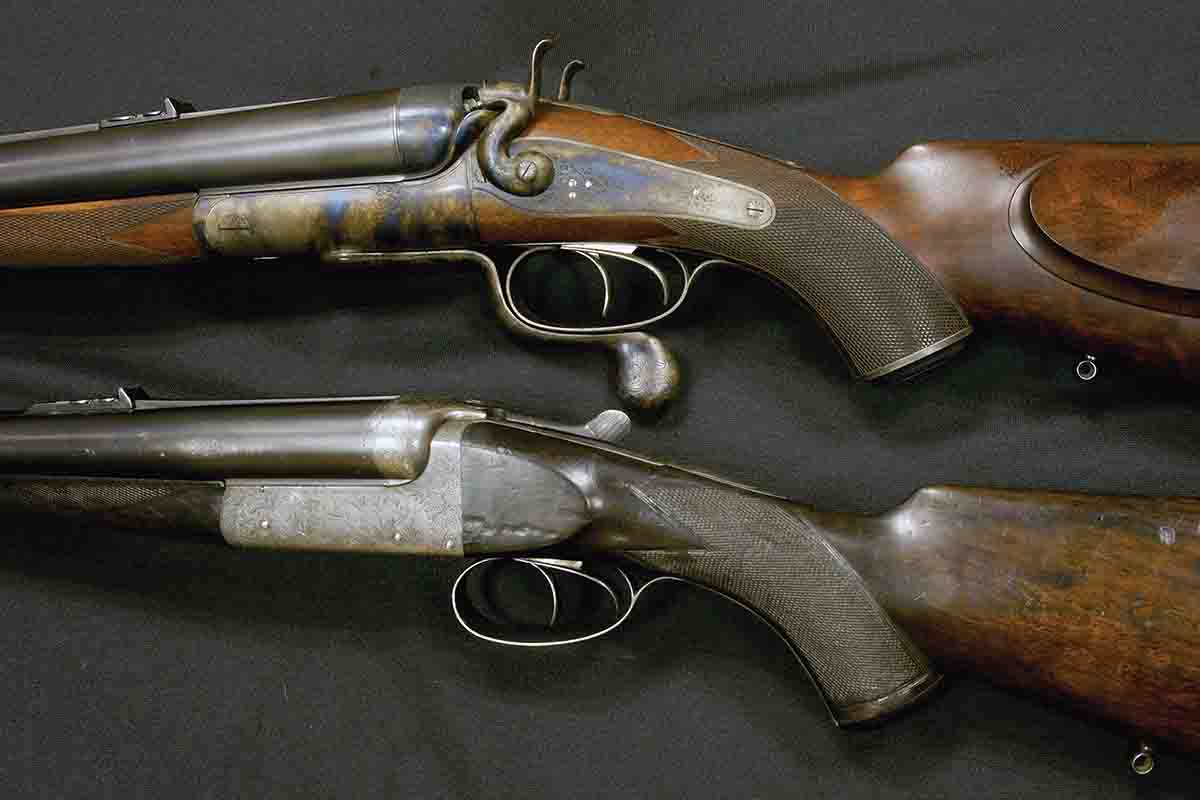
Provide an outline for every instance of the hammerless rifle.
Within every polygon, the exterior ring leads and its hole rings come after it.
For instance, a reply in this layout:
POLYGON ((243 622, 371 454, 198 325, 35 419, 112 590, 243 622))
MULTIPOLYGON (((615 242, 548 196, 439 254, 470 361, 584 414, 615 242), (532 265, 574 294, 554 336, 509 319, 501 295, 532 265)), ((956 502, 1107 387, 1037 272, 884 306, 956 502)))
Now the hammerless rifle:
MULTIPOLYGON (((640 330, 679 309, 699 275, 715 265, 734 265, 764 274, 790 290, 821 318, 855 374, 868 380, 903 377, 928 368, 960 347, 976 322, 1006 323, 1067 342, 1095 356, 1118 355, 1184 379, 1200 379, 1200 145, 1095 144, 1032 142, 945 142, 912 147, 880 174, 860 179, 817 174, 797 165, 609 111, 569 103, 570 83, 579 61, 564 70, 555 101, 541 97, 541 65, 549 40, 534 48, 529 83, 457 83, 208 112, 168 98, 162 109, 81 126, 0 137, 0 265, 24 266, 185 263, 216 257, 252 259, 308 256, 331 262, 471 261, 485 270, 502 320, 512 330, 537 339, 601 344, 617 354, 619 395, 633 407, 653 407, 670 398, 679 385, 679 366, 663 344, 640 330)), ((1084 359, 1076 370, 1085 381, 1096 375, 1096 360, 1084 359)))
MULTIPOLYGON (((940 487, 921 489, 895 509, 871 515, 825 512, 715 477, 648 459, 612 445, 630 423, 624 412, 610 411, 575 429, 479 405, 392 397, 248 402, 156 401, 124 389, 114 398, 40 405, 0 419, 0 515, 45 515, 63 524, 216 533, 235 546, 475 558, 452 589, 452 608, 465 628, 487 641, 525 645, 578 642, 618 628, 646 589, 669 579, 690 581, 731 597, 775 626, 805 666, 839 726, 876 722, 922 701, 941 680, 934 663, 1048 697, 1184 751, 1200 752, 1200 501, 1186 498, 1110 497, 1068 493, 940 487), (504 563, 534 571, 552 597, 551 622, 537 637, 518 638, 474 582, 504 563), (611 616, 593 627, 556 623, 561 580, 595 587, 611 616)), ((1130 758, 1138 773, 1154 768, 1154 752, 1143 745, 1130 758)))

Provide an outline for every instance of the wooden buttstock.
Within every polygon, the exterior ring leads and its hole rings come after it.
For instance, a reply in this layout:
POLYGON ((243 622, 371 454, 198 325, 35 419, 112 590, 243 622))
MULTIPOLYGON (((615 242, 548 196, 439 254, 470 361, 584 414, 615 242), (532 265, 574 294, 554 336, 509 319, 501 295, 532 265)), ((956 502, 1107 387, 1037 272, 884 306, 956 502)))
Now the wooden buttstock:
POLYGON ((512 198, 477 180, 472 187, 480 238, 485 242, 544 241, 619 241, 696 252, 761 273, 804 302, 824 324, 854 375, 868 380, 912 374, 954 350, 972 332, 968 320, 937 279, 868 217, 799 166, 619 115, 549 103, 513 147, 556 156, 555 181, 545 193, 531 198, 512 198))
POLYGON ((882 605, 938 666, 969 671, 1000 684, 1040 694, 1183 750, 1200 753, 1200 499, 1107 497, 1079 494, 938 487, 921 490, 895 510, 873 518, 813 513, 811 519, 855 566, 882 605))
POLYGON ((1002 323, 1068 344, 1083 353, 1118 356, 1191 381, 1200 380, 1200 145, 1092 144, 1040 142, 945 142, 914 146, 876 177, 850 178, 819 174, 627 117, 552 104, 541 111, 524 140, 583 142, 709 175, 720 175, 763 190, 782 209, 809 178, 834 191, 853 213, 878 224, 903 256, 892 260, 851 231, 867 231, 856 222, 839 231, 836 216, 801 215, 789 226, 784 214, 762 232, 761 242, 738 243, 719 231, 713 235, 670 216, 571 213, 570 203, 538 213, 520 212, 490 197, 475 199, 483 241, 636 241, 714 252, 756 268, 796 290, 828 326, 858 374, 871 378, 888 370, 887 357, 869 358, 882 341, 912 339, 911 331, 925 328, 946 339, 968 330, 925 308, 910 324, 903 313, 924 304, 889 292, 931 277, 965 313, 971 323, 1002 323), (866 329, 873 324, 891 326, 876 336, 866 329), (771 262, 776 249, 783 254, 781 263, 771 262))
POLYGON ((1200 381, 1200 145, 1076 144, 1033 142, 940 142, 912 147, 878 176, 854 179, 826 177, 822 180, 871 217, 943 282, 974 322, 993 322, 1062 340, 1083 352, 1114 356, 1151 366, 1173 377, 1200 381))
POLYGON ((30 207, 0 210, 0 265, 36 267, 49 266, 164 265, 198 260, 204 253, 193 231, 192 215, 197 195, 181 194, 30 207))

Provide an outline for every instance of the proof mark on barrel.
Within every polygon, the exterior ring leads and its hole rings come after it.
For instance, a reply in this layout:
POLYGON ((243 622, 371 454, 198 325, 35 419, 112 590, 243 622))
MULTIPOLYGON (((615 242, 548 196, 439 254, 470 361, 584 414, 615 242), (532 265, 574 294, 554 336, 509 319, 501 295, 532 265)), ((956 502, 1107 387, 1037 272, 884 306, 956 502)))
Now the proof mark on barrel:
POLYGON ((219 229, 223 231, 251 231, 253 227, 248 217, 241 214, 232 214, 220 218, 218 225, 219 229))

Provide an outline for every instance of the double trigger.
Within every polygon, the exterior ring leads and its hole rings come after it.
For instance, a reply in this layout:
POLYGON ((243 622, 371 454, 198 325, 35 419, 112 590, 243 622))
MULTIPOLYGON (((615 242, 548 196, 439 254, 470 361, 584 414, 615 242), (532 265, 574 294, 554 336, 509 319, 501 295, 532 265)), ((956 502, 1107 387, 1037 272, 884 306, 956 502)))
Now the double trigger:
POLYGON ((687 271, 681 260, 671 252, 624 243, 594 242, 571 242, 538 245, 527 248, 513 259, 507 272, 505 292, 516 313, 528 323, 550 329, 581 333, 599 333, 640 328, 669 309, 687 279, 687 271), (539 297, 538 285, 546 272, 560 284, 568 274, 580 278, 580 274, 557 269, 539 270, 541 256, 553 256, 556 262, 575 258, 599 279, 595 283, 588 282, 584 293, 591 296, 590 301, 572 297, 567 299, 562 310, 554 308, 555 303, 539 297), (582 321, 578 317, 579 309, 597 308, 582 321), (652 261, 650 254, 664 261, 665 269, 652 261), (631 301, 645 297, 645 302, 631 304, 642 308, 629 308, 631 301), (618 268, 614 278, 613 267, 618 268))

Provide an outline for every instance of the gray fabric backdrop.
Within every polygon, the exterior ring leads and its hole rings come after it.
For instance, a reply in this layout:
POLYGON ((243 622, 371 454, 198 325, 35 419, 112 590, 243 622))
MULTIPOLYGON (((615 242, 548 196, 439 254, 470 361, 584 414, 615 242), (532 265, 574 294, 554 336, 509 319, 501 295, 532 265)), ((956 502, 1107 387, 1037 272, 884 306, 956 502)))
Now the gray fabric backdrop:
MULTIPOLYGON (((413 561, 238 553, 201 542, 7 531, 0 550, 0 791, 5 797, 664 796, 725 797, 1195 797, 1197 762, 1166 756, 1156 774, 1138 783, 1123 770, 1124 736, 965 677, 920 711, 872 732, 835 731, 803 674, 776 639, 735 609, 695 592, 672 592, 617 637, 569 650, 533 653, 482 646, 456 630, 446 603, 452 566, 413 561)), ((586 58, 578 97, 836 172, 873 172, 913 141, 950 137, 1190 140, 1198 126, 1195 2, 1132 4, 1037 2, 584 3, 227 2, 46 2, 8 7, 0 24, 0 127, 12 130, 67 124, 154 105, 167 91, 209 108, 441 80, 520 76, 530 45, 545 31, 564 37, 554 59, 586 58)), ((733 273, 714 281, 690 316, 661 330, 686 364, 688 392, 663 420, 632 435, 632 447, 700 466, 829 508, 884 509, 925 483, 948 482, 1159 494, 1198 492, 1197 429, 1193 393, 1107 362, 1087 386, 1071 375, 1078 353, 981 329, 964 354, 915 385, 880 387, 851 383, 830 343, 804 310, 766 283, 733 273)), ((120 384, 142 384, 158 396, 248 397, 421 391, 485 397, 539 414, 580 420, 613 403, 605 359, 595 352, 523 345, 496 325, 479 276, 468 268, 330 272, 290 263, 177 270, 0 275, 0 405, 103 394, 120 384)))

